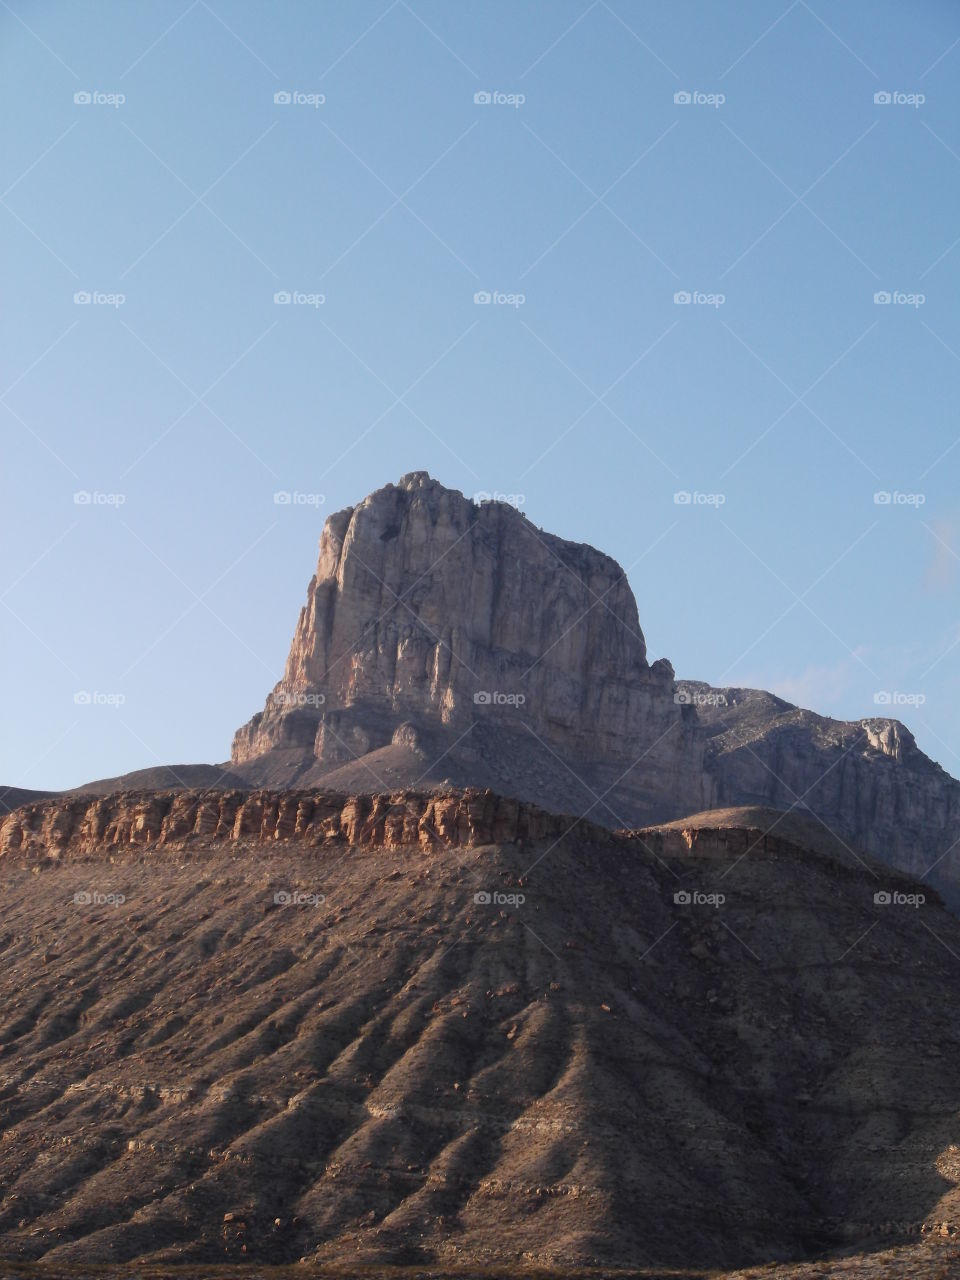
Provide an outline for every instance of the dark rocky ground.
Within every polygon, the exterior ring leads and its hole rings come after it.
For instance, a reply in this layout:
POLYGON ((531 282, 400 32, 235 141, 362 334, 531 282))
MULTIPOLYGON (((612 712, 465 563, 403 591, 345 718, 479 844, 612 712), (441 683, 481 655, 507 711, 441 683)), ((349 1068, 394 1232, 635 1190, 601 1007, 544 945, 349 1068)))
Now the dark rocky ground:
POLYGON ((426 1276, 610 1269, 648 1275, 951 1275, 960 1216, 960 923, 930 893, 836 847, 662 858, 649 843, 582 824, 568 834, 529 842, 419 848, 207 836, 134 849, 111 847, 53 860, 40 850, 7 853, 1 864, 4 912, 0 933, 0 1255, 81 1278, 129 1263, 140 1276, 214 1277, 213 1265, 244 1264, 244 1274, 305 1259, 354 1275, 400 1266, 426 1276), (927 893, 923 905, 875 903, 876 892, 927 893), (477 892, 508 895, 502 903, 475 902, 477 892))

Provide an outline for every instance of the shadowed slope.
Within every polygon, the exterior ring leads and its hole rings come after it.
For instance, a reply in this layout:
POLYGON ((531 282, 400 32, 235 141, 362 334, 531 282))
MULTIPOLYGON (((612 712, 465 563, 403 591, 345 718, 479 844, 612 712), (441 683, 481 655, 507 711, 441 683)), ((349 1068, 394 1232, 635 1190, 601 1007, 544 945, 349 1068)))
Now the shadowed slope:
POLYGON ((291 796, 198 795, 189 833, 161 835, 182 795, 163 797, 116 797, 99 844, 38 812, 2 859, 6 917, 0 940, 2 1109, 0 1254, 73 1263, 231 1259, 279 1263, 304 1257, 352 1263, 731 1266, 907 1237, 929 1221, 957 1222, 960 924, 935 905, 875 905, 877 887, 907 896, 918 887, 784 839, 733 857, 658 854, 650 832, 623 836, 482 794, 365 799, 312 795, 291 796), (213 805, 234 804, 232 822, 208 829, 213 805))

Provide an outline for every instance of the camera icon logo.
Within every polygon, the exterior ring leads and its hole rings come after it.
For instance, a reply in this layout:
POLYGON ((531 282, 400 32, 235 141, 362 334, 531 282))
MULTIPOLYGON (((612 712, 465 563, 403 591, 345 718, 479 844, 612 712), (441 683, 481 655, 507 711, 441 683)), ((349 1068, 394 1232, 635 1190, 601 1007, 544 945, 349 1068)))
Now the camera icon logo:
POLYGON ((90 305, 92 301, 92 297, 89 291, 79 291, 74 293, 73 300, 75 305, 90 305))
POLYGON ((885 290, 874 292, 873 299, 875 305, 890 305, 892 300, 890 292, 885 290))
POLYGON ((875 505, 890 505, 892 498, 890 491, 879 491, 874 493, 873 500, 875 505))
POLYGON ((290 105, 292 101, 292 94, 288 91, 278 91, 273 96, 273 101, 275 105, 290 105))
POLYGON ((482 905, 489 905, 491 902, 491 894, 486 891, 480 891, 475 894, 473 900, 475 904, 482 905))
POLYGON ((88 691, 77 691, 74 695, 73 701, 75 705, 90 705, 92 700, 91 695, 88 691))
POLYGON ((890 892, 881 890, 876 892, 873 896, 874 903, 880 905, 890 905, 892 900, 890 892))
POLYGON ((274 493, 273 498, 274 504, 279 505, 289 505, 291 502, 291 493, 288 491, 278 491, 274 493))
POLYGON ((290 292, 285 290, 282 290, 274 293, 273 300, 275 305, 289 305, 292 300, 290 292))
POLYGON ((675 305, 687 305, 691 303, 691 296, 690 291, 682 290, 674 293, 673 300, 675 305))
POLYGON ((678 491, 674 493, 673 498, 674 504, 679 505, 690 505, 692 498, 690 491, 678 491))
POLYGON ((673 100, 676 105, 689 105, 692 100, 692 94, 688 91, 676 91, 673 96, 673 100))
POLYGON ((473 96, 473 101, 475 105, 487 105, 491 104, 492 98, 490 91, 478 91, 473 96))
POLYGON ((492 303, 492 294, 488 291, 482 290, 474 293, 473 300, 475 305, 487 305, 492 303))
POLYGON ((892 94, 888 91, 879 91, 874 93, 873 100, 875 105, 889 105, 892 101, 892 94))
POLYGON ((688 891, 682 890, 674 892, 673 899, 674 903, 678 905, 689 905, 691 902, 691 895, 688 891))
POLYGON ((90 905, 93 900, 92 894, 87 891, 78 891, 73 896, 73 902, 77 905, 90 905))
POLYGON ((292 895, 286 891, 276 891, 273 896, 274 903, 278 905, 289 905, 292 901, 292 895))
POLYGON ((879 691, 874 694, 873 702, 877 705, 890 705, 892 701, 890 691, 879 691))
POLYGON ((489 691, 476 691, 473 700, 476 705, 489 705, 492 701, 492 697, 489 691))
POLYGON ((87 91, 79 91, 73 94, 73 101, 75 105, 88 105, 91 103, 92 99, 91 93, 87 91))

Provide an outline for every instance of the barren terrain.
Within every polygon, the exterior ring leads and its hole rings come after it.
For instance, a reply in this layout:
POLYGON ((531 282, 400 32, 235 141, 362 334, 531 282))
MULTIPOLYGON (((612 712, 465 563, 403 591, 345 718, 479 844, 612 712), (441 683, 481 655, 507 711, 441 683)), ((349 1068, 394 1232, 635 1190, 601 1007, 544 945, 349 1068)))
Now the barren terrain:
MULTIPOLYGON (((960 1223, 958 1121, 960 1094, 960 923, 935 902, 876 904, 875 892, 908 898, 925 890, 837 846, 802 848, 796 828, 755 841, 758 814, 725 815, 701 850, 656 849, 656 831, 624 836, 482 794, 367 798, 215 795, 219 825, 180 833, 189 804, 182 795, 71 802, 106 806, 110 824, 90 843, 90 828, 49 801, 4 820, 2 966, 0 1252, 5 1258, 102 1272, 106 1264, 200 1265, 323 1262, 356 1268, 625 1268, 659 1274, 832 1256, 836 1272, 786 1268, 775 1275, 843 1274, 837 1254, 907 1245, 934 1236, 932 1267, 960 1223)), ((194 827, 211 826, 210 810, 195 796, 194 827)))

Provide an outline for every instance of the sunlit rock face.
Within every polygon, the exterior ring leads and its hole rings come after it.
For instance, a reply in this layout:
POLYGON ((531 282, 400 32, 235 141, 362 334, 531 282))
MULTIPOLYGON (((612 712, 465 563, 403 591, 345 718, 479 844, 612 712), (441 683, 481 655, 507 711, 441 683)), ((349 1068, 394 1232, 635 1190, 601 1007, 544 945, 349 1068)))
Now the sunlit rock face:
POLYGON ((630 767, 640 757, 650 795, 697 787, 701 769, 693 719, 674 698, 674 671, 666 660, 649 664, 634 597, 621 566, 599 551, 543 533, 508 503, 475 503, 417 471, 326 520, 317 564, 282 677, 262 711, 236 734, 232 760, 240 765, 277 749, 299 751, 322 763, 339 764, 416 734, 417 728, 443 730, 469 752, 472 729, 529 741, 532 750, 554 752, 579 775, 600 765, 630 767))

